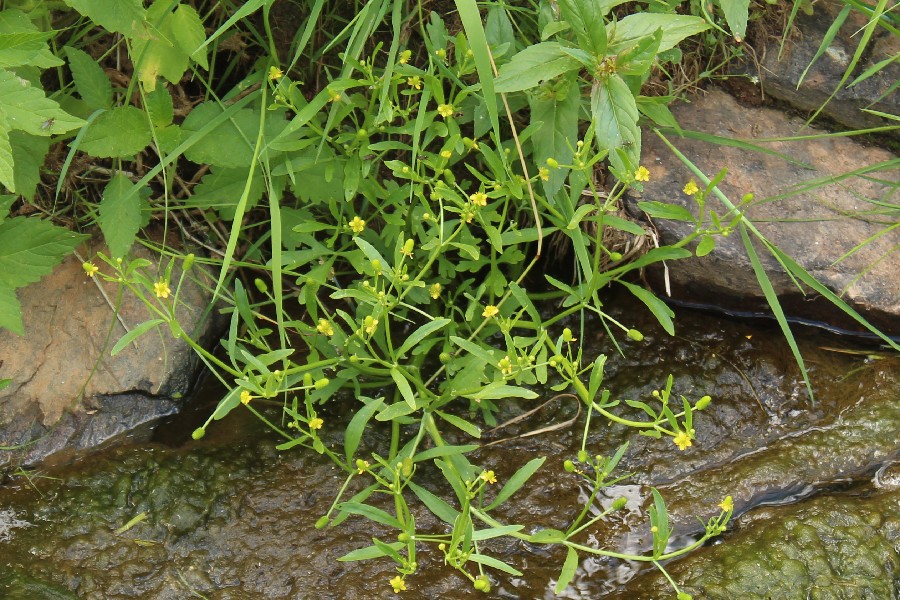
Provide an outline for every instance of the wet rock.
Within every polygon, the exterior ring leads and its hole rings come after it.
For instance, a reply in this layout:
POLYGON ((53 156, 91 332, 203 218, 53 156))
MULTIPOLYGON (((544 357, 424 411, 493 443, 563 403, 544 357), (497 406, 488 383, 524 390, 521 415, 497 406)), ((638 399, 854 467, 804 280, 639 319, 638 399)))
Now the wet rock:
MULTIPOLYGON (((0 377, 13 380, 0 394, 0 467, 32 464, 51 459, 58 461, 67 460, 82 451, 125 439, 146 439, 159 419, 178 410, 181 397, 188 393, 196 376, 198 360, 184 341, 174 339, 166 327, 149 332, 112 358, 109 351, 126 330, 152 318, 145 306, 130 292, 124 291, 116 314, 117 285, 86 277, 78 257, 70 256, 49 277, 20 291, 26 334, 23 338, 5 331, 0 332, 0 377)), ((178 314, 183 328, 204 344, 215 330, 209 308, 209 295, 197 278, 205 278, 207 288, 210 276, 203 268, 194 267, 180 292, 178 314)), ((82 248, 81 256, 92 256, 96 248, 82 248)), ((173 289, 181 272, 176 268, 172 275, 173 289)), ((152 258, 147 250, 136 250, 137 255, 152 258)))
MULTIPOLYGON (((883 492, 864 497, 824 495, 800 505, 764 508, 741 518, 725 542, 707 548, 665 567, 682 588, 696 598, 712 600, 768 600, 778 598, 818 598, 824 600, 853 599, 886 599, 900 596, 897 577, 900 572, 900 494, 883 492)), ((653 575, 633 584, 628 595, 620 595, 615 598, 660 598, 672 596, 671 589, 661 576, 653 575)))
MULTIPOLYGON (((878 148, 864 146, 847 138, 830 138, 793 142, 758 143, 779 156, 672 136, 672 143, 710 177, 725 168, 729 174, 720 188, 735 205, 748 193, 755 195, 745 212, 765 237, 885 332, 900 333, 900 271, 897 267, 896 246, 900 238, 900 229, 887 229, 898 220, 896 213, 883 212, 878 204, 891 190, 878 179, 896 181, 897 171, 873 171, 869 168, 896 159, 893 154, 878 148)), ((667 272, 658 267, 652 274, 653 285, 664 295, 666 273, 671 284, 673 298, 738 311, 767 311, 767 306, 739 234, 736 230, 729 238, 717 237, 715 251, 704 257, 667 263, 667 272)), ((675 109, 676 116, 684 129, 753 142, 766 138, 823 133, 802 127, 802 122, 774 109, 743 107, 722 91, 713 91, 675 109)), ((640 199, 671 203, 698 212, 695 200, 681 191, 693 175, 655 135, 647 135, 643 158, 652 175, 640 199)), ((757 242, 755 248, 789 316, 826 322, 842 328, 863 329, 831 304, 808 289, 804 296, 770 253, 757 242)), ((653 218, 661 244, 675 244, 693 231, 693 223, 653 218)), ((729 211, 711 194, 706 206, 722 217, 729 211)), ((640 215, 634 196, 627 201, 630 213, 640 215)))
POLYGON ((749 75, 759 82, 759 95, 767 95, 787 102, 800 110, 814 112, 827 102, 821 114, 849 128, 858 129, 894 124, 890 121, 862 111, 868 109, 892 115, 900 114, 900 95, 893 88, 900 77, 900 64, 896 60, 883 66, 874 75, 851 87, 847 86, 871 67, 900 53, 900 38, 882 27, 877 28, 858 64, 839 92, 829 101, 829 97, 838 88, 860 42, 860 32, 868 24, 868 16, 859 10, 852 10, 832 42, 811 67, 800 85, 802 75, 812 61, 824 37, 846 4, 838 0, 821 0, 813 4, 813 14, 809 15, 800 12, 783 48, 781 36, 772 36, 755 41, 755 59, 733 64, 729 69, 733 75, 749 75))

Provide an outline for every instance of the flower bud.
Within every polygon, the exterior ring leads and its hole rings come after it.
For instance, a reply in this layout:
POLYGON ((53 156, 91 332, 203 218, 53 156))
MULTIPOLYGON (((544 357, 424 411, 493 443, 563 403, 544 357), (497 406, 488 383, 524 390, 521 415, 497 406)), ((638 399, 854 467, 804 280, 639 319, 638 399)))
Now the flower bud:
POLYGON ((406 532, 402 532, 397 536, 397 540, 402 543, 407 543, 410 539, 410 535, 406 532))
POLYGON ((580 463, 587 463, 587 462, 589 458, 587 451, 583 450, 580 450, 577 455, 577 458, 580 463))
POLYGON ((452 358, 449 352, 441 352, 439 356, 439 359, 442 364, 446 364, 449 363, 452 358))
POLYGON ((401 475, 404 477, 408 477, 412 475, 414 464, 412 458, 407 457, 402 460, 401 466, 401 475))
POLYGON ((267 284, 260 278, 254 278, 254 284, 258 291, 263 294, 267 293, 268 289, 267 284))
POLYGON ((407 256, 412 256, 413 248, 414 250, 415 240, 411 238, 406 240, 404 244, 402 253, 407 256))
POLYGON ((315 388, 320 390, 328 386, 330 382, 331 381, 327 378, 321 378, 315 382, 315 388))
POLYGON ((550 157, 551 158, 547 158, 546 162, 547 166, 554 169, 559 167, 559 165, 558 161, 554 158, 550 157))
POLYGON ((570 328, 566 327, 568 328, 564 328, 562 336, 563 341, 568 343, 573 341, 574 339, 573 334, 570 328))
POLYGON ((705 395, 698 400, 694 406, 694 410, 702 410, 708 406, 711 402, 711 398, 709 395, 705 395))
POLYGON ((303 375, 303 385, 306 387, 312 387, 313 383, 312 374, 308 372, 303 375))
POLYGON ((188 272, 192 268, 195 258, 195 253, 190 253, 185 256, 183 264, 183 271, 188 272))
POLYGON ((616 511, 621 510, 627 503, 627 499, 623 496, 614 500, 611 506, 612 511, 616 511))
POLYGON ((575 471, 575 466, 572 460, 565 460, 563 466, 565 472, 571 473, 575 471))
POLYGON ((326 515, 324 515, 318 519, 315 524, 315 528, 318 529, 322 529, 326 526, 327 526, 329 522, 329 517, 326 515))
POLYGON ((642 333, 637 330, 633 329, 628 329, 627 336, 631 339, 638 342, 643 341, 644 337, 642 333))
POLYGON ((614 252, 610 252, 609 256, 610 260, 614 261, 615 262, 622 260, 623 256, 620 252, 618 252, 612 251, 614 252))
POLYGON ((206 432, 205 427, 199 427, 192 432, 192 438, 195 440, 199 440, 204 437, 206 432))
POLYGON ((491 588, 490 582, 486 576, 482 575, 476 578, 473 585, 476 590, 486 593, 490 592, 491 588))

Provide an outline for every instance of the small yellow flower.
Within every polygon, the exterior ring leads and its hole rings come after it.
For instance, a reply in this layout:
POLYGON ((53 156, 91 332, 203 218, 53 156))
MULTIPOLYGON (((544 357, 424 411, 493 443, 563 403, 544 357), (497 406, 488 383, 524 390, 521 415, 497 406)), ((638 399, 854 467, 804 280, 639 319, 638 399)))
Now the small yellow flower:
POLYGON ((486 318, 491 318, 495 316, 499 313, 499 308, 494 305, 488 305, 484 310, 482 316, 486 318))
POLYGON ((358 216, 354 216, 354 217, 349 223, 349 227, 354 233, 358 235, 362 233, 366 226, 366 222, 358 216))
POLYGON ((484 192, 480 191, 470 195, 470 199, 474 205, 483 207, 486 206, 488 198, 484 192))
POLYGON ((486 482, 492 484, 497 482, 495 474, 492 470, 488 470, 481 473, 480 478, 486 482))
POLYGON ((324 319, 319 319, 318 323, 316 328, 318 332, 329 337, 334 335, 334 329, 332 325, 328 320, 324 319))
POLYGON ((692 179, 683 187, 683 192, 687 195, 691 196, 695 194, 700 191, 693 179, 692 179))
POLYGON ((442 60, 446 59, 447 54, 446 49, 440 48, 442 49, 438 49, 435 51, 435 55, 442 60))
POLYGON ((376 332, 379 321, 378 319, 374 319, 371 315, 364 318, 364 330, 367 335, 372 335, 376 332))
POLYGON ((252 396, 248 390, 242 390, 240 394, 240 402, 245 405, 249 404, 252 398, 252 396))
POLYGON ((684 450, 692 445, 692 441, 690 436, 687 432, 683 431, 679 431, 673 439, 673 443, 678 446, 679 450, 685 451, 684 450))
POLYGON ((461 220, 467 223, 471 223, 474 217, 474 212, 467 208, 460 213, 461 220))
POLYGON ((357 470, 358 474, 363 474, 370 468, 370 464, 367 460, 357 459, 355 463, 357 470))
POLYGON ((308 424, 311 430, 318 430, 322 428, 324 423, 323 419, 317 417, 310 420, 308 424))
POLYGON ((329 90, 329 102, 337 102, 341 100, 342 100, 342 95, 339 91, 329 90))
POLYGON ((442 289, 442 285, 439 283, 433 283, 429 288, 429 294, 432 299, 436 299, 440 296, 442 289))
POLYGON ((733 502, 733 498, 729 495, 724 498, 722 502, 716 505, 724 511, 729 512, 727 511, 732 511, 734 507, 733 502))
POLYGON ((84 262, 82 266, 85 272, 88 277, 93 277, 100 270, 97 266, 91 262, 84 262))
POLYGON ((268 76, 269 80, 276 81, 283 77, 284 73, 279 67, 273 65, 269 67, 268 76))
POLYGON ((649 181, 650 176, 650 172, 647 168, 643 166, 639 166, 639 168, 635 171, 634 175, 635 181, 645 182, 649 181))
POLYGON ((437 109, 438 114, 443 117, 448 118, 452 116, 454 112, 454 107, 450 104, 440 104, 437 109))
POLYGON ((408 49, 401 52, 398 61, 399 64, 407 64, 410 60, 412 56, 412 51, 408 49))
POLYGON ((508 355, 507 355, 498 362, 498 366, 505 377, 508 377, 512 375, 513 370, 511 361, 508 355))
POLYGON ((407 78, 407 85, 417 90, 421 90, 422 86, 421 78, 417 75, 415 76, 411 76, 407 78))
POLYGON ((158 298, 167 299, 171 293, 171 291, 166 281, 160 281, 153 284, 155 294, 158 298))
POLYGON ((394 593, 398 593, 402 591, 406 591, 406 585, 404 580, 398 575, 390 580, 390 585, 392 586, 394 593))
POLYGON ((450 150, 445 150, 440 153, 441 157, 445 159, 450 159, 452 156, 452 151, 450 150))
POLYGON ((549 169, 545 167, 540 167, 538 171, 538 175, 541 180, 544 181, 549 181, 549 169))

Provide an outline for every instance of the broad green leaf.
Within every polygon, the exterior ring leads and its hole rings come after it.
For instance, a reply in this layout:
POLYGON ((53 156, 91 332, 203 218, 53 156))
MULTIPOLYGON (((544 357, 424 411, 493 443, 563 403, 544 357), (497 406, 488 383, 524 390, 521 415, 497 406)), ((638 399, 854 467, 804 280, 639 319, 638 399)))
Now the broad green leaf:
POLYGON ((607 38, 605 15, 617 4, 622 4, 625 0, 614 2, 603 0, 557 0, 561 18, 569 23, 577 38, 579 45, 583 50, 588 51, 598 60, 606 54, 607 38))
POLYGON ((444 457, 457 454, 464 454, 476 450, 481 447, 476 444, 470 444, 459 446, 436 446, 420 452, 413 457, 414 462, 419 462, 435 458, 444 457))
POLYGON ((113 258, 123 258, 129 251, 135 240, 141 224, 141 217, 140 194, 131 194, 134 185, 123 173, 116 173, 111 179, 104 190, 98 213, 98 222, 113 258))
POLYGON ((346 502, 341 504, 337 507, 342 511, 366 517, 368 519, 381 524, 399 529, 403 529, 402 525, 398 519, 383 510, 363 503, 346 502))
POLYGON ((226 395, 218 404, 211 417, 216 420, 221 420, 235 408, 240 404, 240 394, 243 388, 239 387, 236 387, 231 390, 226 395))
MULTIPOLYGON (((194 194, 188 202, 189 205, 204 209, 214 209, 222 220, 230 221, 234 219, 238 203, 245 189, 250 171, 250 167, 238 168, 226 168, 212 167, 193 190, 194 194)), ((265 183, 261 177, 255 176, 251 182, 246 203, 246 209, 254 208, 262 197, 265 188, 265 183)))
POLYGON ((671 534, 666 505, 661 495, 656 488, 651 488, 654 503, 648 510, 650 516, 651 526, 656 528, 656 532, 653 535, 653 557, 659 557, 664 553, 671 534))
POLYGON ((684 39, 697 33, 707 30, 709 26, 704 19, 698 17, 659 13, 640 12, 626 17, 618 21, 607 25, 607 31, 610 37, 608 53, 617 54, 634 45, 639 38, 651 35, 660 28, 663 33, 658 52, 671 49, 684 39))
POLYGON ((0 223, 0 286, 16 288, 35 282, 52 271, 55 266, 88 236, 75 233, 34 217, 14 217, 0 223))
MULTIPOLYGON (((185 151, 185 157, 198 164, 206 164, 229 168, 247 168, 251 163, 259 130, 259 114, 251 109, 243 109, 236 112, 225 122, 210 131, 185 151)), ((197 105, 185 119, 182 125, 186 137, 198 132, 212 119, 224 112, 222 107, 211 101, 197 105)))
MULTIPOLYGON (((22 320, 21 307, 16 295, 15 290, 11 287, 0 284, 0 329, 7 329, 18 335, 24 335, 24 328, 22 320)), ((0 386, 1 389, 6 386, 0 386)))
POLYGON ((531 460, 516 471, 513 475, 506 483, 493 501, 485 510, 491 510, 499 506, 519 490, 538 469, 542 466, 547 457, 539 457, 531 460))
POLYGON ((708 255, 715 248, 716 242, 715 238, 710 235, 704 235, 698 244, 695 252, 697 257, 702 257, 708 255))
MULTIPOLYGON (((174 13, 170 11, 174 3, 167 0, 156 0, 147 12, 147 20, 151 23, 150 34, 135 38, 132 43, 131 55, 140 79, 146 91, 153 91, 156 87, 157 79, 160 75, 173 84, 177 84, 188 68, 191 55, 205 39, 205 31, 198 15, 194 9, 186 5, 178 4, 174 13)), ((201 66, 206 67, 205 51, 198 51, 197 55, 202 61, 201 66)))
POLYGON ((443 318, 439 318, 428 322, 421 326, 406 339, 397 350, 395 354, 397 357, 401 357, 407 352, 412 349, 424 339, 433 333, 441 329, 451 322, 450 319, 443 318))
POLYGON ((522 573, 513 567, 502 561, 493 557, 481 554, 474 553, 468 556, 469 561, 484 565, 507 573, 516 576, 521 576, 522 573))
POLYGON ((697 218, 687 209, 678 205, 669 203, 654 201, 642 201, 638 203, 638 207, 650 217, 670 220, 690 222, 695 222, 697 218))
POLYGON ((476 400, 495 399, 518 398, 532 399, 538 396, 537 392, 520 387, 498 382, 492 382, 476 392, 469 394, 463 394, 464 397, 476 400))
MULTIPOLYGON (((531 123, 542 123, 531 138, 534 149, 533 154, 537 168, 548 168, 546 160, 552 158, 560 164, 571 164, 576 143, 578 139, 578 124, 581 107, 580 91, 574 77, 568 77, 550 87, 543 87, 530 96, 531 123)), ((547 198, 553 198, 562 187, 568 174, 568 168, 549 168, 549 179, 542 183, 547 198)))
POLYGON ((532 543, 545 544, 560 543, 566 540, 566 536, 565 532, 555 529, 542 529, 533 534, 529 537, 528 541, 532 543))
POLYGON ((133 37, 143 33, 143 23, 146 13, 141 0, 64 0, 65 3, 95 23, 112 32, 122 33, 127 37, 133 37))
MULTIPOLYGON (((342 562, 348 562, 373 559, 388 556, 387 552, 379 546, 373 545, 352 551, 336 559, 342 562)), ((387 544, 393 551, 398 551, 406 545, 401 542, 394 542, 387 544)))
POLYGON ((736 41, 740 43, 745 37, 748 18, 750 0, 717 0, 722 8, 727 23, 736 41))
POLYGON ((16 195, 10 194, 4 194, 0 196, 0 224, 9 216, 9 213, 13 204, 17 199, 16 195))
POLYGON ((661 28, 649 36, 639 39, 637 43, 632 47, 622 52, 616 59, 617 70, 617 74, 624 76, 643 76, 651 67, 654 63, 658 52, 663 33, 661 28))
POLYGON ((15 180, 14 155, 9 137, 10 132, 8 128, 8 123, 6 119, 1 106, 0 107, 0 186, 5 187, 9 191, 14 193, 18 192, 15 180))
POLYGON ((477 426, 466 420, 451 414, 440 411, 435 411, 439 416, 450 424, 465 432, 471 436, 477 439, 481 437, 481 431, 477 426))
POLYGON ((30 66, 45 69, 62 65, 63 61, 59 60, 49 49, 47 41, 57 35, 58 31, 40 31, 28 16, 20 10, 9 8, 0 11, 0 68, 30 66))
POLYGON ((347 462, 351 463, 363 434, 366 426, 374 413, 380 409, 383 405, 383 399, 371 400, 358 411, 353 417, 347 427, 344 434, 344 449, 347 462))
POLYGON ((571 582, 576 572, 579 562, 578 552, 573 547, 567 547, 567 555, 562 568, 555 587, 555 594, 559 595, 566 589, 571 582))
POLYGON ((390 371, 391 376, 406 403, 409 405, 412 410, 416 410, 418 407, 416 401, 416 397, 408 381, 398 368, 394 367, 390 371))
POLYGON ((0 120, 0 127, 4 132, 12 129, 24 131, 33 135, 48 136, 63 133, 82 126, 85 122, 64 112, 56 102, 45 97, 44 92, 38 88, 32 86, 30 82, 5 69, 0 69, 0 96, 2 103, 0 107, 6 118, 4 125, 0 120))
POLYGON ((543 42, 529 47, 514 55, 511 60, 500 68, 499 76, 495 81, 495 90, 500 93, 505 93, 524 90, 535 87, 543 81, 547 81, 567 72, 580 68, 581 64, 563 50, 558 42, 543 42))
POLYGON ((630 233, 634 235, 642 236, 646 234, 646 232, 641 226, 634 222, 612 214, 606 214, 602 216, 602 222, 604 226, 609 227, 630 233))
POLYGON ((492 364, 495 360, 489 350, 485 349, 478 345, 463 338, 452 336, 450 338, 454 344, 480 359, 486 363, 492 364))
POLYGON ((146 321, 133 328, 121 337, 114 346, 110 353, 111 356, 115 356, 125 348, 130 343, 151 329, 165 322, 163 319, 151 319, 153 320, 146 321))
POLYGON ((146 94, 144 106, 148 113, 152 124, 156 127, 163 128, 173 123, 174 109, 172 97, 168 90, 165 86, 159 86, 153 91, 146 94))
POLYGON ((170 26, 178 47, 195 62, 205 70, 209 70, 205 47, 201 47, 206 38, 204 26, 196 10, 188 4, 179 4, 170 18, 170 26))
POLYGON ((421 500, 432 513, 444 522, 452 525, 456 520, 460 513, 445 501, 426 489, 418 485, 411 481, 408 485, 416 496, 421 500))
POLYGON ((86 130, 79 149, 93 156, 100 158, 132 158, 149 144, 151 140, 150 128, 146 115, 139 109, 133 106, 120 106, 100 114, 90 127, 86 130))
POLYGON ((83 51, 68 45, 65 50, 69 60, 69 64, 78 94, 91 110, 112 108, 113 99, 111 82, 97 61, 83 51))
POLYGON ((392 421, 397 418, 405 416, 415 412, 415 409, 411 407, 406 401, 401 401, 390 405, 376 415, 376 420, 384 422, 385 421, 392 421))
POLYGON ((595 82, 591 95, 591 109, 598 146, 610 152, 610 160, 615 157, 614 149, 622 147, 634 165, 640 164, 641 146, 641 134, 637 122, 639 115, 634 96, 623 79, 614 74, 595 82))
MULTIPOLYGON (((34 198, 38 185, 41 181, 40 172, 50 146, 50 138, 42 136, 36 136, 19 131, 10 131, 9 136, 9 141, 12 151, 15 192, 26 199, 34 198)), ((4 181, 0 177, 0 182, 4 181)))
POLYGON ((628 283, 624 281, 620 281, 630 292, 644 303, 651 311, 665 331, 670 335, 675 335, 674 324, 672 319, 675 315, 669 306, 650 291, 640 286, 628 283))

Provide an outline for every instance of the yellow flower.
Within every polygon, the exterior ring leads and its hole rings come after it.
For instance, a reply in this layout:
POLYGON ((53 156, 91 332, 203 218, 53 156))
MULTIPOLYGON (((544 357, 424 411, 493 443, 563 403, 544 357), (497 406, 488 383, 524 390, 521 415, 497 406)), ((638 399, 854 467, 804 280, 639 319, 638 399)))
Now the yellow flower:
POLYGON ((408 49, 401 52, 398 61, 399 64, 407 64, 411 58, 412 54, 411 50, 408 49))
POLYGON ((436 299, 440 296, 442 289, 442 285, 439 283, 433 283, 429 288, 429 294, 432 299, 436 299))
POLYGON ((498 362, 498 366, 500 369, 502 374, 507 377, 512 375, 513 370, 511 361, 508 355, 507 355, 498 362))
POLYGON ((329 90, 329 102, 336 102, 341 100, 342 99, 342 95, 341 93, 337 91, 329 90))
POLYGON ((466 207, 460 214, 461 219, 467 223, 471 223, 474 217, 474 213, 466 207))
POLYGON ((357 470, 358 474, 362 474, 368 470, 370 466, 370 464, 367 460, 357 459, 355 463, 357 470))
POLYGON ((269 67, 268 76, 269 80, 276 81, 281 78, 282 78, 284 74, 282 70, 278 67, 273 65, 269 67))
POLYGON ((407 78, 407 85, 419 91, 422 87, 421 78, 417 75, 415 76, 411 76, 407 78))
POLYGON ((678 446, 679 449, 683 451, 688 447, 692 445, 691 437, 688 433, 683 431, 679 431, 677 435, 673 439, 673 443, 678 446))
POLYGON ((499 308, 494 305, 488 305, 484 310, 482 316, 486 318, 491 318, 495 316, 499 313, 499 308))
POLYGON ((308 424, 310 429, 314 430, 318 430, 322 428, 324 423, 323 419, 317 417, 310 420, 308 424))
POLYGON ((487 203, 487 195, 483 192, 480 191, 471 195, 470 194, 470 199, 474 205, 484 207, 487 203))
POLYGON ((492 484, 497 482, 495 474, 492 470, 488 470, 481 473, 480 478, 486 482, 492 484))
POLYGON ((692 179, 683 187, 683 192, 687 195, 691 196, 695 194, 700 191, 693 179, 692 179))
POLYGON ((437 109, 438 114, 443 117, 448 118, 452 116, 454 112, 454 107, 450 104, 440 104, 437 109))
POLYGON ((249 404, 252 398, 250 392, 246 390, 242 390, 240 394, 240 402, 245 405, 249 404))
POLYGON ((362 233, 365 228, 366 224, 364 220, 360 219, 359 216, 355 216, 349 223, 349 228, 357 235, 362 233))
POLYGON ((650 172, 647 168, 643 166, 639 166, 639 168, 635 171, 634 175, 635 181, 645 182, 649 181, 650 176, 650 172))
POLYGON ((549 181, 549 169, 545 167, 540 167, 538 173, 539 178, 543 181, 549 181))
POLYGON ((364 322, 364 330, 368 335, 372 335, 376 332, 379 321, 378 319, 375 319, 370 315, 365 317, 364 322))
POLYGON ((93 277, 100 270, 97 266, 91 262, 84 262, 82 266, 85 272, 88 277, 93 277))
POLYGON ((160 281, 153 284, 155 295, 159 298, 166 299, 170 296, 171 291, 166 281, 160 281))
POLYGON ((332 324, 328 320, 324 319, 319 319, 318 323, 316 328, 318 332, 329 337, 334 335, 334 330, 332 324))
POLYGON ((392 586, 394 593, 398 593, 402 591, 406 591, 406 585, 404 580, 398 575, 390 580, 390 585, 392 586))
POLYGON ((727 512, 732 511, 734 507, 733 502, 733 498, 729 495, 724 498, 722 502, 717 505, 718 507, 727 512))
POLYGON ((445 150, 440 153, 441 157, 445 159, 450 159, 452 156, 452 151, 450 150, 445 150))

